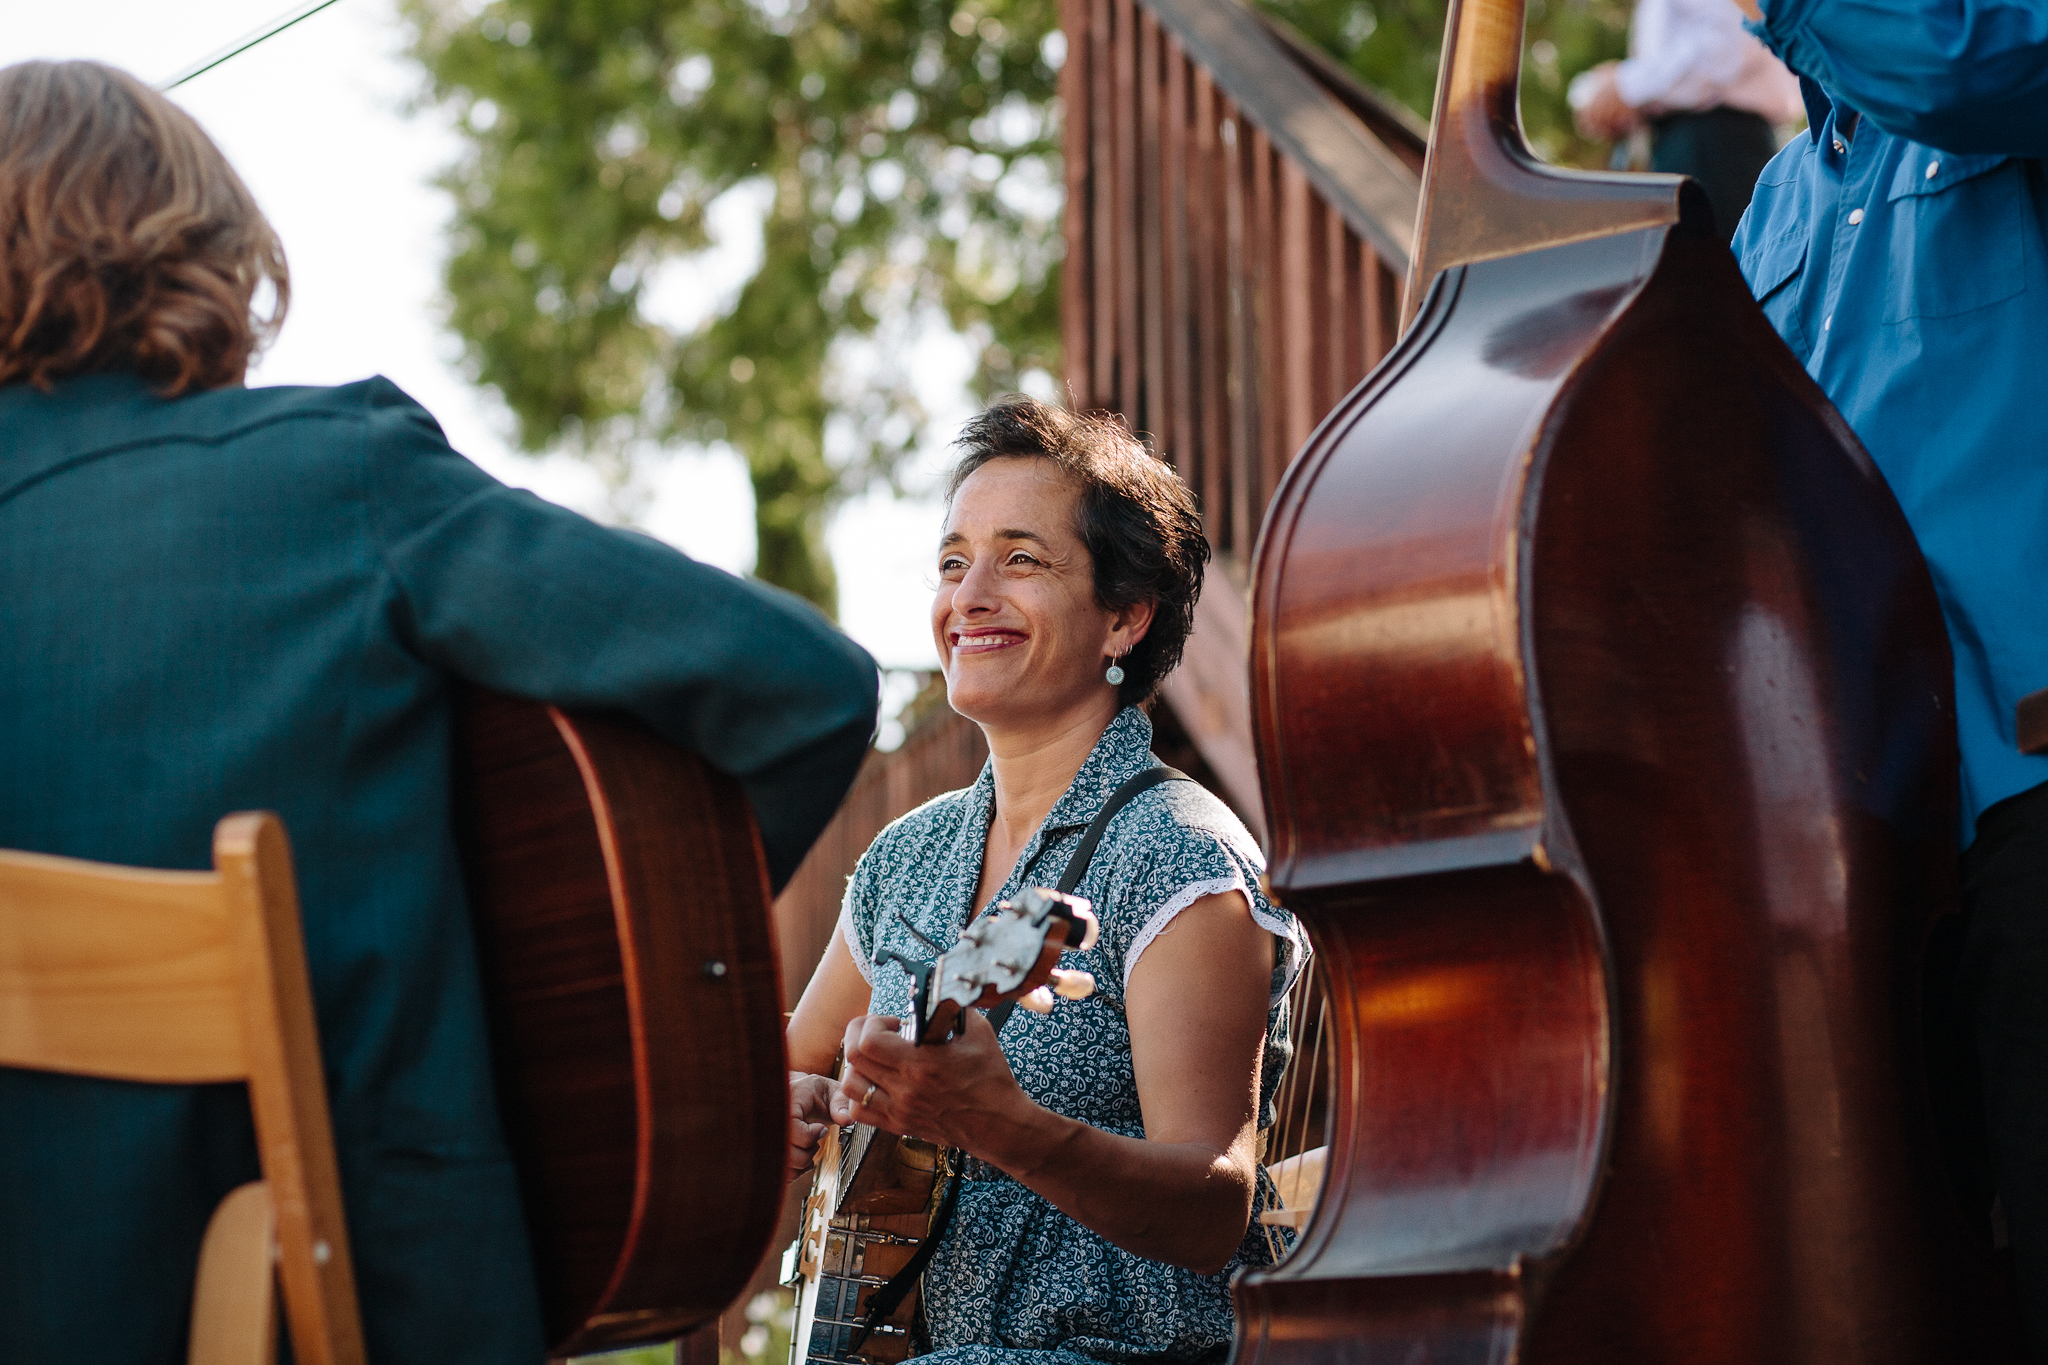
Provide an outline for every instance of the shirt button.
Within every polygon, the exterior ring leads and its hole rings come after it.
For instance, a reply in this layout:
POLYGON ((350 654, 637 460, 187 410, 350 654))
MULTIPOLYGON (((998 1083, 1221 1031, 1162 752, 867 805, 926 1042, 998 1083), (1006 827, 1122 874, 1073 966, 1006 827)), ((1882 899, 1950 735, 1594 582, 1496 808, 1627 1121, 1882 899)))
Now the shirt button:
POLYGON ((1839 154, 1845 152, 1845 144, 1839 139, 1835 139, 1832 143, 1833 150, 1839 154))
POLYGON ((1925 178, 1931 179, 1935 177, 1939 170, 1940 164, 1938 160, 1929 162, 1925 171, 1925 178))
POLYGON ((1847 220, 1850 225, 1857 225, 1861 223, 1866 215, 1863 209, 1858 208, 1852 210, 1849 214, 1847 220))

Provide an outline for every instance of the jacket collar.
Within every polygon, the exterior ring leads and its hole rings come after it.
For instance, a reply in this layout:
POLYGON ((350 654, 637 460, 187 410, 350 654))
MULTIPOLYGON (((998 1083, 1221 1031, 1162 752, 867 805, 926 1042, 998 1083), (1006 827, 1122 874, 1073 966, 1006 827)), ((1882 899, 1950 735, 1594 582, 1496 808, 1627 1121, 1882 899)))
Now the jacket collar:
POLYGON ((74 376, 56 382, 48 393, 23 380, 0 386, 0 503, 82 460, 94 458, 117 447, 109 444, 109 433, 124 430, 122 422, 162 406, 166 401, 156 396, 146 381, 131 372, 117 371, 74 376))
POLYGON ((1818 142, 1834 104, 1819 83, 1808 77, 1801 75, 1799 79, 1801 94, 1808 118, 1808 134, 1810 142, 1818 142))

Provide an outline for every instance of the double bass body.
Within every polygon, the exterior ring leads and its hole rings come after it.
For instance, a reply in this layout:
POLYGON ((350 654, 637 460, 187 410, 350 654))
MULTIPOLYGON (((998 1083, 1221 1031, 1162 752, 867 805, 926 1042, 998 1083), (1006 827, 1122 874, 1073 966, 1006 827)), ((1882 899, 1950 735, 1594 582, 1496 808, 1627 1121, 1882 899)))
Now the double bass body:
POLYGON ((1519 5, 1455 5, 1423 212, 1520 215, 1523 250, 1456 248, 1401 344, 1311 439, 1273 502, 1254 572, 1254 716, 1272 840, 1270 881, 1323 953, 1338 1045, 1327 1183, 1301 1247, 1282 1266, 1239 1283, 1240 1362, 1989 1362, 2013 1350, 1988 1238, 1943 1174, 1926 1097, 1920 958, 1931 922, 1953 903, 1954 766, 1948 654, 1932 585, 1891 495, 1847 428, 1767 326, 1695 195, 1673 181, 1572 179, 1529 165, 1512 122, 1519 5), (1585 203, 1615 228, 1586 230, 1585 203))

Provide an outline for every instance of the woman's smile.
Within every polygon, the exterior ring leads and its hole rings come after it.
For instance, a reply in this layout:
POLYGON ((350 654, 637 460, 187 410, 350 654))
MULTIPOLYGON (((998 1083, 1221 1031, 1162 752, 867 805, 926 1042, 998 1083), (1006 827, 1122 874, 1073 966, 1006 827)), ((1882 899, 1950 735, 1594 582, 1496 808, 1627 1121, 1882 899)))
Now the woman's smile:
POLYGON ((962 629, 951 633, 950 641, 956 658, 973 655, 990 653, 1024 643, 1028 637, 1025 633, 1015 630, 982 627, 962 629))

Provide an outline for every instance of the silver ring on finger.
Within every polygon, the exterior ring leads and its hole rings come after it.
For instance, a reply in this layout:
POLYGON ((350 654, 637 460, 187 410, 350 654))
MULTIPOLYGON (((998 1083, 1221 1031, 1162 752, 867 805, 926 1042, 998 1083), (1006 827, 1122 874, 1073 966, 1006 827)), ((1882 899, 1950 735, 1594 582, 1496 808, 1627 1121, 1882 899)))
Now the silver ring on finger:
POLYGON ((878 1084, 870 1084, 866 1091, 862 1101, 863 1107, 870 1107, 878 1090, 878 1084))

